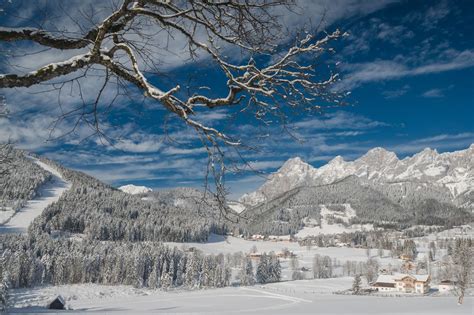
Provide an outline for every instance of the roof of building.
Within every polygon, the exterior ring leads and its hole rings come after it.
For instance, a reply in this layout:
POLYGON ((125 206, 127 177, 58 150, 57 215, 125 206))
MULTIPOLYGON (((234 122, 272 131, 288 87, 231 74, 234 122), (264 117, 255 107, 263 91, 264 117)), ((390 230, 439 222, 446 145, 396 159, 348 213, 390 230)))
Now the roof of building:
POLYGON ((374 287, 389 287, 393 288, 395 287, 395 283, 390 283, 380 282, 376 282, 371 285, 374 287))
POLYGON ((65 300, 64 299, 61 295, 57 295, 56 297, 51 300, 49 304, 50 304, 55 301, 57 300, 63 304, 65 304, 65 300))
POLYGON ((374 284, 378 283, 395 284, 397 280, 401 280, 406 277, 410 277, 414 279, 416 281, 425 282, 429 280, 429 275, 418 275, 406 274, 402 274, 398 273, 400 274, 390 275, 379 275, 377 279, 374 284))
POLYGON ((375 283, 384 283, 395 284, 394 276, 392 275, 379 275, 375 283))
POLYGON ((424 282, 428 281, 429 279, 429 275, 427 274, 422 275, 404 274, 397 274, 394 276, 394 280, 401 280, 404 278, 409 277, 417 281, 424 282))

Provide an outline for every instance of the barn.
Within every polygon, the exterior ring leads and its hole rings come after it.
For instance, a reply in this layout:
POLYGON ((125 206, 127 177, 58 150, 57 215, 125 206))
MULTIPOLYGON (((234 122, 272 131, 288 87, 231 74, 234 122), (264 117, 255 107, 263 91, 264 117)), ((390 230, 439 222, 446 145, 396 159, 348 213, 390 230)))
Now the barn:
POLYGON ((60 295, 59 295, 51 301, 48 305, 48 308, 51 309, 58 309, 60 310, 65 309, 65 303, 64 298, 60 295))

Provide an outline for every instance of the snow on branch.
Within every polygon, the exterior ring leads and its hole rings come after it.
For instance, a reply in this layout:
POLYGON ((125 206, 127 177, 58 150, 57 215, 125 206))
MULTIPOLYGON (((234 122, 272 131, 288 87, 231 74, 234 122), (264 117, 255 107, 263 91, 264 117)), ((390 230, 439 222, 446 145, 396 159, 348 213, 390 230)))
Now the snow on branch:
MULTIPOLYGON (((28 41, 53 49, 78 51, 76 56, 64 61, 52 63, 25 74, 6 73, 0 75, 0 88, 28 87, 64 77, 71 81, 69 74, 98 65, 104 70, 107 85, 110 75, 142 91, 145 96, 157 102, 197 132, 211 156, 219 156, 214 164, 225 170, 222 160, 225 156, 219 145, 242 146, 241 140, 198 120, 196 113, 224 107, 239 106, 241 111, 251 111, 256 119, 267 125, 271 120, 268 116, 279 117, 281 122, 285 124, 287 107, 303 111, 320 109, 322 103, 339 105, 343 96, 333 91, 332 86, 339 78, 337 73, 316 68, 316 62, 325 52, 332 52, 331 43, 346 35, 338 30, 320 37, 308 34, 284 51, 279 45, 284 41, 280 23, 274 8, 293 6, 292 0, 238 0, 216 1, 198 0, 192 1, 125 0, 110 14, 81 37, 70 37, 66 31, 53 33, 43 29, 31 28, 0 28, 0 42, 28 41), (164 61, 162 52, 169 52, 167 42, 178 40, 188 48, 190 59, 207 57, 220 69, 227 79, 225 95, 214 97, 205 94, 200 86, 185 95, 177 82, 170 90, 154 85, 147 79, 148 73, 162 73, 160 66, 164 61), (234 46, 248 56, 255 56, 256 60, 251 58, 246 62, 234 62, 224 54, 234 46), (261 56, 271 56, 271 61, 264 62, 261 56)), ((127 85, 119 85, 127 93, 127 85)), ((97 108, 101 93, 95 102, 97 108)))

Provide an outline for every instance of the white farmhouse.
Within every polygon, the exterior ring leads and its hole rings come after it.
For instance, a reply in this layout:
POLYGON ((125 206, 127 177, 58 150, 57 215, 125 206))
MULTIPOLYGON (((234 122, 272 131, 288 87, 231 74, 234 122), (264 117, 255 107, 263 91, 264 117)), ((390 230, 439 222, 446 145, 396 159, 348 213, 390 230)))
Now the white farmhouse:
POLYGON ((394 279, 396 283, 396 288, 398 292, 413 293, 427 293, 431 287, 429 286, 430 280, 430 275, 421 275, 401 274, 397 274, 394 279))
POLYGON ((380 275, 377 279, 377 281, 372 284, 372 287, 377 290, 383 292, 392 291, 408 293, 419 293, 423 294, 429 292, 430 275, 423 275, 401 274, 397 274, 393 275, 380 275))
POLYGON ((371 285, 373 289, 375 289, 381 292, 394 291, 396 291, 396 283, 394 279, 393 275, 379 275, 376 281, 371 285))
POLYGON ((440 293, 447 293, 453 291, 455 288, 456 283, 454 281, 448 280, 444 280, 440 282, 438 286, 438 289, 440 293))

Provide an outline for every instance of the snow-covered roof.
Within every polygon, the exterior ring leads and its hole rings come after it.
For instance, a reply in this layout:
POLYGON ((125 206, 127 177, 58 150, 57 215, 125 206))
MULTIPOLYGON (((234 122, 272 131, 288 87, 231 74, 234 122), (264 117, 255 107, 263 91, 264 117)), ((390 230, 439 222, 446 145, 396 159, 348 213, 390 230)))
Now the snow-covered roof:
POLYGON ((63 297, 60 295, 58 295, 50 301, 51 302, 47 304, 50 304, 57 300, 62 304, 65 305, 65 301, 63 297))
POLYGON ((429 276, 430 275, 425 274, 425 275, 401 274, 397 274, 395 275, 394 276, 394 280, 400 280, 406 277, 410 277, 416 280, 417 281, 425 282, 428 280, 429 276))
POLYGON ((416 280, 417 281, 425 282, 429 279, 429 275, 420 275, 404 274, 398 273, 400 274, 390 275, 379 275, 375 283, 385 283, 394 284, 397 280, 401 280, 406 277, 410 277, 416 280))
POLYGON ((376 281, 376 283, 391 283, 395 284, 395 280, 393 275, 379 275, 376 281))

